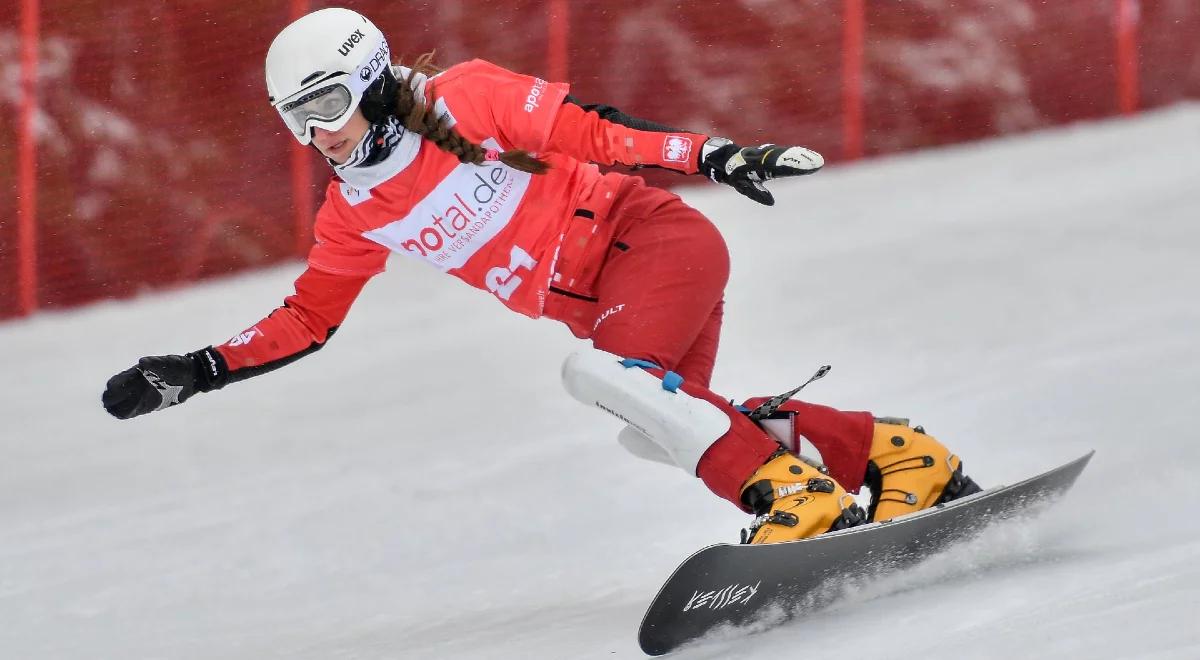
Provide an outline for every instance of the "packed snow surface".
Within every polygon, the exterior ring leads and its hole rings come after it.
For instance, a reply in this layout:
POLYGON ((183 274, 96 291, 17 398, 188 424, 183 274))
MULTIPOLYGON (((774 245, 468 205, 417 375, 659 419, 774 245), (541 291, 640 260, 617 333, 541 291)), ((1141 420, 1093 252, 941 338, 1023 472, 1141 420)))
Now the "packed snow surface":
MULTIPOLYGON (((485 295, 416 262, 393 259, 389 272, 373 280, 328 348, 294 365, 141 419, 118 423, 98 405, 103 381, 143 355, 188 351, 227 339, 280 304, 300 264, 0 325, 4 370, 0 393, 0 657, 18 659, 638 658, 635 632, 648 601, 679 561, 704 544, 734 540, 747 518, 677 469, 636 459, 616 445, 618 422, 569 398, 559 385, 559 365, 578 344, 561 325, 514 316, 485 295)), ((1181 106, 1138 117, 829 168, 803 180, 774 182, 778 205, 763 208, 720 186, 689 187, 681 194, 721 226, 734 256, 726 323, 714 388, 732 398, 786 391, 827 362, 832 374, 805 390, 812 402, 911 417, 963 455, 969 473, 982 484, 1010 483, 1096 448, 1097 455, 1071 494, 1045 517, 992 528, 984 537, 887 579, 847 585, 837 605, 757 636, 718 639, 680 651, 678 658, 802 657, 937 658, 1200 658, 1200 433, 1200 106, 1181 106)))

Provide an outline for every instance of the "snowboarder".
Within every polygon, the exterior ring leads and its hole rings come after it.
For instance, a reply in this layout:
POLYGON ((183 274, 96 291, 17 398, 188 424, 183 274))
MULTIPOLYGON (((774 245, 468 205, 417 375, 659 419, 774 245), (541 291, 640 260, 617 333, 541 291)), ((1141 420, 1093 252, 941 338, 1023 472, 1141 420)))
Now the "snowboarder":
POLYGON ((628 116, 611 106, 586 104, 568 94, 568 85, 521 75, 479 59, 438 71, 427 53, 409 67, 394 65, 382 31, 359 13, 333 7, 310 13, 280 31, 266 56, 266 81, 271 103, 298 141, 321 152, 335 172, 315 221, 315 243, 293 292, 274 312, 224 343, 181 355, 149 356, 109 379, 101 401, 108 412, 123 420, 183 403, 193 396, 277 369, 325 346, 367 281, 382 270, 391 251, 419 259, 491 294, 516 313, 559 320, 594 347, 569 355, 563 367, 564 384, 583 403, 599 406, 627 423, 618 440, 637 455, 678 465, 723 498, 756 516, 745 539, 752 544, 792 540, 923 509, 979 490, 962 472, 962 461, 934 438, 902 421, 785 399, 766 421, 747 414, 769 399, 759 397, 739 407, 708 389, 718 344, 729 265, 726 244, 709 220, 666 190, 648 186, 639 177, 601 172, 596 164, 658 167, 707 177, 765 205, 775 202, 763 184, 770 179, 810 174, 823 167, 822 156, 801 146, 748 146, 628 116), (819 450, 827 468, 797 457, 801 437, 819 450), (868 512, 849 496, 866 483, 873 493, 868 512))

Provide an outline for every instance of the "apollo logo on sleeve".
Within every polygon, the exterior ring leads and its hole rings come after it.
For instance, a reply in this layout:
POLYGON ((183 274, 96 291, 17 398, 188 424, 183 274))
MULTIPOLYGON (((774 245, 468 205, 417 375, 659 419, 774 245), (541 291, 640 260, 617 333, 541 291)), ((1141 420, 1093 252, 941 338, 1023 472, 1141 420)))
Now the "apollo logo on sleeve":
POLYGON ((540 98, 547 84, 547 81, 539 78, 536 78, 526 98, 523 108, 524 112, 528 113, 532 113, 539 105, 540 98))
POLYGON ((417 204, 405 217, 374 230, 364 232, 363 236, 396 252, 421 259, 444 271, 461 267, 510 222, 529 186, 532 176, 494 161, 485 166, 461 164, 454 168, 433 191, 417 204))
POLYGON ((677 135, 667 135, 664 140, 663 149, 663 161, 686 163, 690 162, 690 158, 692 150, 692 142, 688 138, 677 135))

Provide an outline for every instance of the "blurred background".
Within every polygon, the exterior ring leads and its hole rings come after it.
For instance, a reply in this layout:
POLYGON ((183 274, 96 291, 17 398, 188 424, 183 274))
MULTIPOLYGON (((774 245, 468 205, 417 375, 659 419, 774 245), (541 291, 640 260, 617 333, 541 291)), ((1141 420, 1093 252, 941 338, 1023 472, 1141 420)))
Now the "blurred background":
MULTIPOLYGON (((324 163, 295 145, 266 101, 261 65, 272 36, 293 18, 335 3, 366 13, 388 36, 395 54, 409 58, 435 48, 442 66, 477 57, 544 78, 570 81, 576 98, 610 104, 634 115, 746 142, 787 141, 813 146, 833 163, 1154 108, 1200 94, 1200 4, 1194 0, 912 0, 897 3, 844 0, 593 1, 589 0, 413 1, 182 0, 170 3, 147 0, 3 0, 0 31, 0 320, 180 284, 302 256, 311 241, 311 218, 329 175, 324 163)), ((686 180, 652 173, 657 183, 686 184, 686 180)))

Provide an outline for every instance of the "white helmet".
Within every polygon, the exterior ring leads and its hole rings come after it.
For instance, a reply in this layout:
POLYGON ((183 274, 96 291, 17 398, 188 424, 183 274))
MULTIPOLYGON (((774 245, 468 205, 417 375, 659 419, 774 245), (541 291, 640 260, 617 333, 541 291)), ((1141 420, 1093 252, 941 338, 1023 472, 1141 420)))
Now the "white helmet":
POLYGON ((298 141, 305 146, 311 142, 313 126, 335 131, 345 125, 369 88, 380 77, 390 73, 390 51, 383 33, 364 16, 346 8, 326 8, 307 14, 284 28, 273 41, 266 57, 266 80, 270 101, 298 141))

